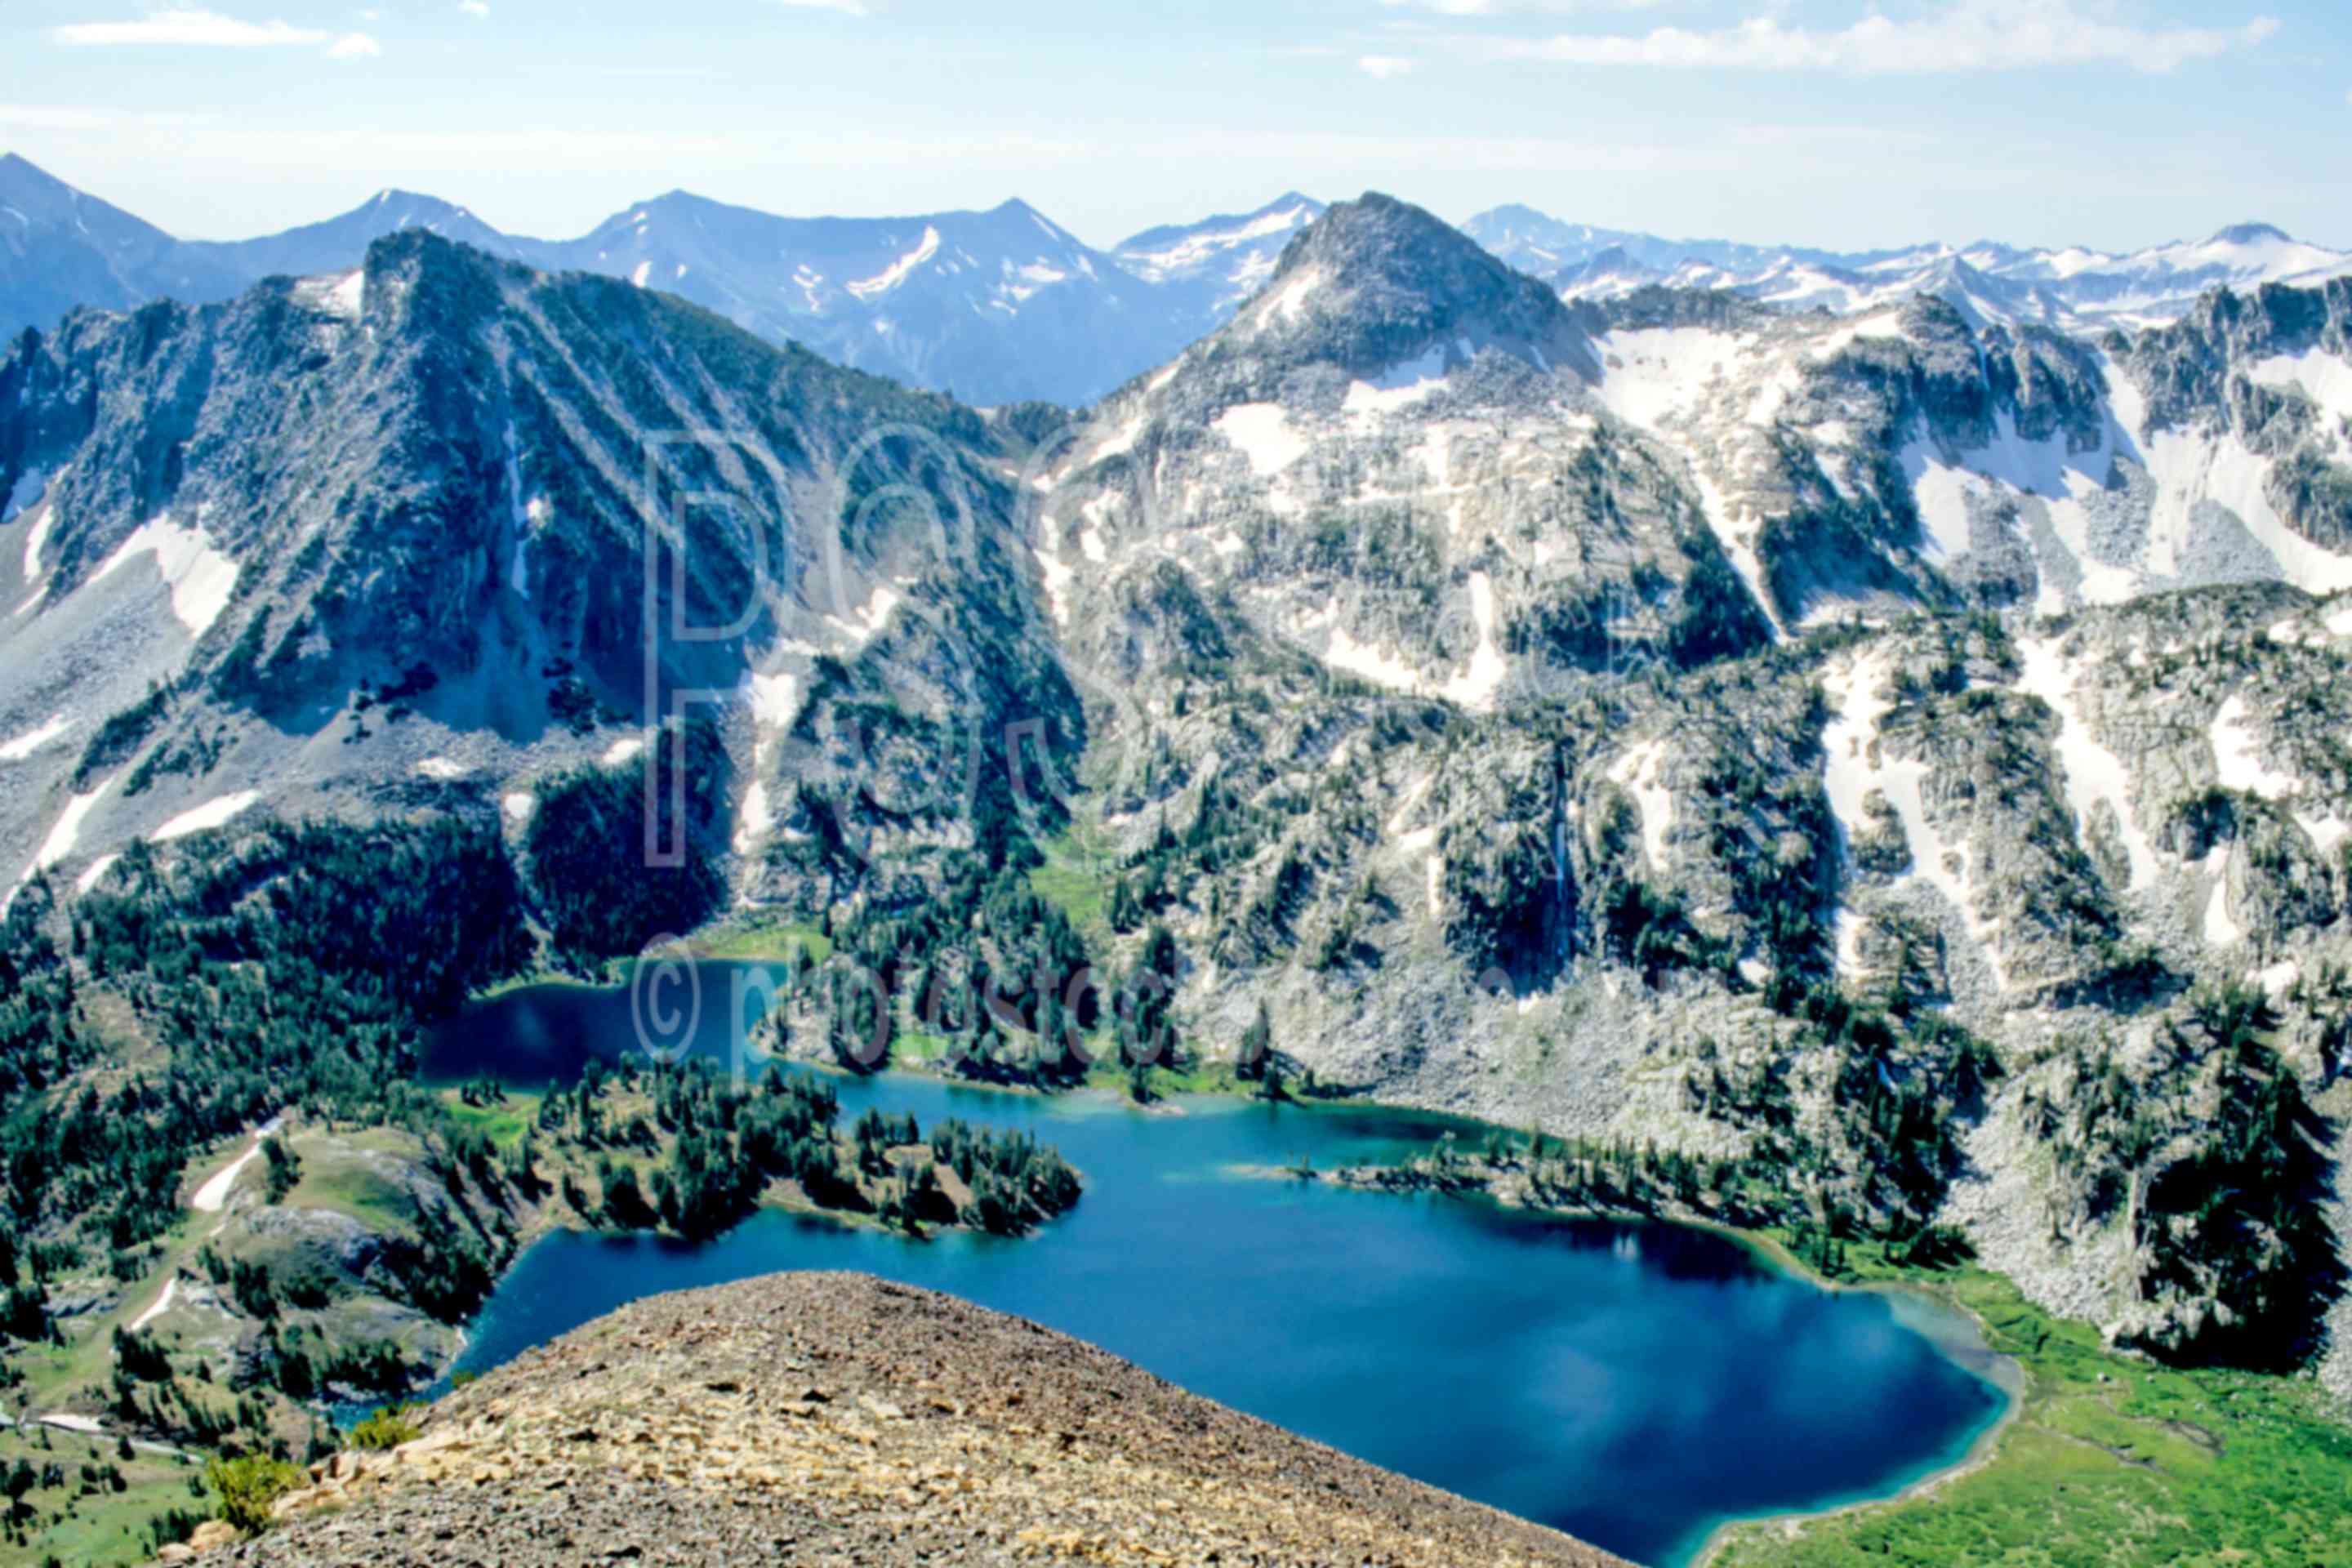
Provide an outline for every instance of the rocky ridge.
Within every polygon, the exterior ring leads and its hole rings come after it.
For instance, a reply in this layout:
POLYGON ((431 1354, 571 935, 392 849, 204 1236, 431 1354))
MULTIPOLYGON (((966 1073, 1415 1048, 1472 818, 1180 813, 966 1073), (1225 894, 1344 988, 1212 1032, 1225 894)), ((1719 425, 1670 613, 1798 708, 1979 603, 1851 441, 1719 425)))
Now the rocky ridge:
POLYGON ((305 1564, 442 1563, 457 1558, 519 1564, 640 1556, 667 1563, 1280 1563, 1287 1564, 1558 1564, 1601 1568, 1618 1560, 1561 1536, 1363 1464, 1180 1390, 1081 1342, 931 1292, 852 1275, 793 1274, 644 1300, 528 1353, 432 1406, 415 1440, 382 1456, 345 1454, 313 1468, 311 1485, 278 1500, 278 1526, 253 1542, 205 1553, 201 1561, 305 1564))

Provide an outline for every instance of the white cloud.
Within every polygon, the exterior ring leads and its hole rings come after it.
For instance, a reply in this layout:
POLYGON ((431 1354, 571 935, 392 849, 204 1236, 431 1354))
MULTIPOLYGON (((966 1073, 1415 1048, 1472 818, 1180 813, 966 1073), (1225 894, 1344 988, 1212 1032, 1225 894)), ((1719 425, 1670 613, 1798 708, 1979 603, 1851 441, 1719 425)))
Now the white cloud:
POLYGON ((1409 75, 1414 68, 1414 61, 1401 57, 1367 55, 1360 58, 1358 61, 1359 68, 1376 80, 1388 80, 1409 75))
POLYGON ((490 14, 490 7, 486 0, 459 0, 459 8, 468 16, 477 19, 487 19, 490 14))
POLYGON ((852 16, 863 17, 869 15, 862 0, 770 0, 771 4, 792 9, 828 10, 852 16))
POLYGON ((1836 32, 1786 26, 1766 15, 1708 32, 1663 26, 1643 35, 1564 34, 1548 39, 1496 41, 1483 47, 1493 54, 1574 64, 1764 71, 1832 71, 1853 74, 1953 73, 2091 64, 2123 65, 2144 72, 2167 73, 2188 62, 2260 44, 2278 30, 2277 19, 2262 16, 2232 27, 2148 27, 2083 15, 2074 0, 1958 0, 1938 14, 1904 22, 1872 14, 1836 32))
POLYGON ((282 21, 247 22, 210 11, 182 9, 155 11, 135 21, 65 24, 50 28, 51 40, 63 45, 79 47, 148 45, 239 47, 315 45, 328 41, 329 34, 320 29, 293 26, 282 21))
POLYGON ((379 43, 368 34, 353 32, 337 36, 321 29, 292 26, 281 20, 250 22, 208 10, 178 9, 155 11, 135 21, 65 24, 48 29, 53 42, 68 47, 162 46, 237 48, 326 46, 325 54, 337 60, 373 58, 383 53, 379 43))

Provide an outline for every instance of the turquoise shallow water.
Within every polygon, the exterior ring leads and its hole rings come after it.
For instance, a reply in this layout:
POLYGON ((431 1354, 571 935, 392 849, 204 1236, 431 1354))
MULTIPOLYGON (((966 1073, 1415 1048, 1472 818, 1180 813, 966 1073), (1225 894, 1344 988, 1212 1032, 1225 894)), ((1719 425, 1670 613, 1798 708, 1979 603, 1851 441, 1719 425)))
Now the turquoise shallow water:
MULTIPOLYGON (((949 1291, 1093 1341, 1182 1385, 1373 1462, 1559 1528, 1658 1568, 1682 1564, 1724 1519, 1823 1507, 1892 1491, 1960 1456, 2003 1409, 2005 1396, 1900 1321, 1885 1297, 1825 1291, 1770 1270, 1733 1241, 1682 1226, 1538 1218, 1458 1200, 1347 1192, 1244 1173, 1307 1156, 1322 1167, 1392 1154, 1462 1124, 1407 1111, 1184 1100, 1178 1114, 1148 1114, 1097 1093, 1044 1100, 888 1075, 839 1083, 848 1116, 868 1106, 1025 1128, 1059 1147, 1088 1182, 1079 1208, 1033 1237, 1009 1241, 956 1235, 924 1243, 772 1211, 699 1247, 644 1237, 548 1237, 522 1257, 479 1318, 460 1369, 482 1371, 639 1296, 791 1268, 856 1268, 949 1291)), ((487 1071, 533 1085, 635 1044, 628 994, 541 987, 510 994, 455 1021, 436 1040, 426 1069, 443 1079, 487 1071)), ((693 1048, 725 1055, 728 983, 743 966, 703 965, 706 1010, 693 1048)))

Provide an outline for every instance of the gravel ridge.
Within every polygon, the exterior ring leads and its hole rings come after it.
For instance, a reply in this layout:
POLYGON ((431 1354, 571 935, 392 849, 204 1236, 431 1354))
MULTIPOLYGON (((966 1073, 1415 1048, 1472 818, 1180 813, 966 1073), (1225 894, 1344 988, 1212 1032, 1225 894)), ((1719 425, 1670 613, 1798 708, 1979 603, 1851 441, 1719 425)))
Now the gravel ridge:
POLYGON ((204 1563, 334 1564, 780 1563, 1045 1563, 1609 1566, 1621 1560, 1558 1533, 1369 1465, 1181 1389, 1091 1344, 949 1296, 851 1273, 789 1273, 638 1300, 519 1359, 433 1405, 417 1439, 387 1455, 342 1455, 312 1470, 313 1486, 280 1500, 278 1525, 260 1539, 203 1554, 204 1563))

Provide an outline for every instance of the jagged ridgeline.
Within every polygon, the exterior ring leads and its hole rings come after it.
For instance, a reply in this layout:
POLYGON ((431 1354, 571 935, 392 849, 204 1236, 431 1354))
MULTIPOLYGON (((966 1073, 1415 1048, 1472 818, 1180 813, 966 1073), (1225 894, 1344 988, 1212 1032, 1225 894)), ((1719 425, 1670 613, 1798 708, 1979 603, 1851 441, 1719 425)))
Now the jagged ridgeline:
MULTIPOLYGON (((1171 1024, 1182 1067, 1247 1051, 1278 1080, 1475 1113, 1604 1150, 1618 1198, 1944 1258, 1972 1248, 2044 1304, 2169 1354, 2352 1370, 2333 1335, 2352 909, 2352 755, 2345 752, 2351 284, 2210 297, 2173 328, 2084 339, 1991 322, 1941 297, 1835 318, 1685 289, 1570 305, 1422 211, 1376 195, 1323 213, 1225 326, 1078 417, 1028 405, 984 415, 772 348, 656 291, 522 268, 420 235, 381 242, 353 278, 266 283, 227 306, 77 316, 0 363, 0 446, 16 596, 0 713, 22 746, 0 806, 9 837, 88 942, 109 899, 171 897, 178 920, 240 918, 268 876, 187 900, 276 823, 328 820, 358 836, 439 834, 513 915, 467 985, 548 954, 582 963, 756 906, 830 935, 836 973, 797 991, 781 1026, 790 1049, 841 1055, 820 1016, 852 959, 891 981, 860 1033, 912 1061, 938 1031, 912 1010, 936 989, 1092 968, 1151 1001, 1071 1003, 1078 1030, 1150 1083, 1147 1044, 1171 1024)), ((971 1024, 965 1071, 1063 1083, 1063 1002, 1034 989, 971 1024)))

